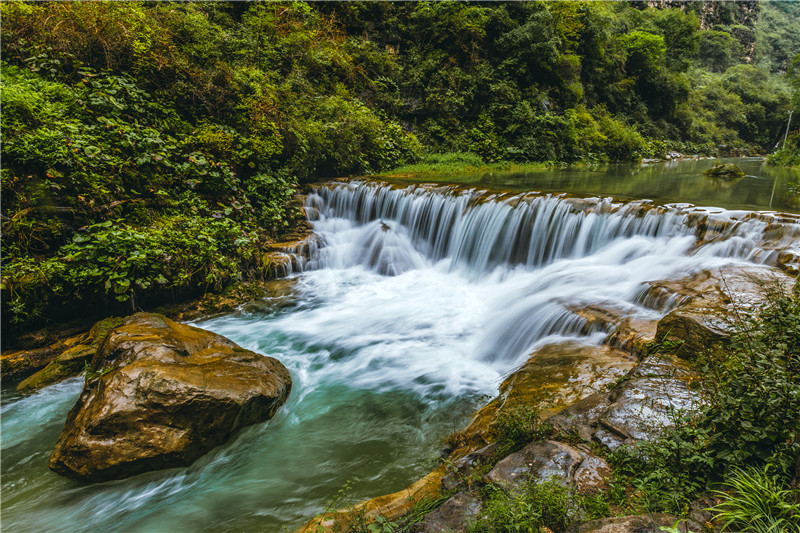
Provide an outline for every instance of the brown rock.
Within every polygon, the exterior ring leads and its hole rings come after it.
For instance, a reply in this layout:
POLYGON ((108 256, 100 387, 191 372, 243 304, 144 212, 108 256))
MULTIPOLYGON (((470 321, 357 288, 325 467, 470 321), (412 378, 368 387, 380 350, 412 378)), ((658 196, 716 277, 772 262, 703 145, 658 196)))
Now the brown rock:
POLYGON ((111 330, 123 323, 123 318, 113 317, 102 320, 95 324, 87 335, 81 338, 80 342, 66 349, 44 368, 23 381, 17 386, 17 390, 23 392, 32 391, 77 375, 83 371, 87 363, 91 361, 111 330))
POLYGON ((552 480, 575 487, 583 494, 594 494, 604 489, 607 485, 607 480, 611 475, 611 469, 605 460, 595 455, 584 445, 573 447, 557 441, 535 441, 519 451, 504 458, 487 474, 485 480, 512 492, 524 489, 526 483, 532 480, 552 480))
POLYGON ((578 467, 582 463, 584 456, 577 450, 560 442, 552 441, 535 441, 528 445, 518 452, 512 454, 498 462, 494 468, 486 476, 487 481, 510 491, 522 490, 525 484, 531 480, 552 480, 566 484, 570 483, 578 467))
POLYGON ((675 410, 684 410, 694 406, 700 401, 691 390, 691 380, 694 375, 682 366, 671 365, 669 357, 654 355, 647 358, 628 375, 628 379, 609 392, 602 392, 588 397, 568 407, 549 419, 556 429, 568 433, 574 432, 584 440, 598 442, 613 450, 623 444, 630 444, 640 440, 648 440, 659 434, 662 429, 672 424, 671 413, 675 410))
POLYGON ((683 532, 687 532, 687 524, 675 516, 666 514, 649 514, 647 515, 641 515, 595 520, 571 526, 567 529, 565 533, 662 533, 661 527, 672 527, 677 523, 679 527, 679 531, 683 532))
POLYGON ((684 303, 672 311, 659 321, 656 336, 659 341, 682 342, 677 354, 682 358, 692 359, 716 345, 727 342, 735 330, 736 324, 742 317, 754 312, 764 302, 764 288, 772 284, 784 284, 789 287, 793 280, 775 268, 754 265, 746 267, 728 268, 701 272, 679 280, 658 283, 653 285, 670 289, 684 297, 684 303))
POLYGON ((371 522, 379 516, 391 521, 406 515, 415 505, 421 502, 439 498, 441 494, 441 482, 445 469, 441 465, 436 469, 407 488, 397 492, 373 498, 349 508, 326 513, 311 520, 295 532, 298 533, 314 533, 344 531, 361 519, 371 522))
POLYGON ((477 413, 465 429, 452 437, 456 449, 451 458, 460 458, 493 442, 492 424, 502 412, 516 409, 533 407, 551 413, 605 388, 630 370, 635 364, 630 354, 605 346, 594 346, 573 342, 563 342, 545 346, 534 352, 526 363, 507 378, 501 386, 499 395, 477 413))
POLYGON ((46 346, 27 349, 12 349, 3 351, 0 357, 0 374, 4 377, 15 376, 39 370, 45 367, 65 351, 72 347, 86 342, 88 326, 82 333, 72 335, 55 341, 46 346))
POLYGON ((122 325, 112 330, 95 356, 82 394, 70 413, 50 459, 49 468, 65 476, 90 481, 121 478, 156 469, 188 465, 205 453, 224 442, 241 427, 269 419, 286 399, 291 387, 291 379, 287 370, 277 360, 243 349, 223 337, 201 329, 176 323, 158 314, 139 313, 127 318, 122 325))
POLYGON ((463 491, 454 495, 438 508, 426 515, 424 520, 411 528, 412 533, 444 533, 465 532, 469 530, 470 522, 474 521, 479 513, 481 502, 478 497, 469 492, 463 491))

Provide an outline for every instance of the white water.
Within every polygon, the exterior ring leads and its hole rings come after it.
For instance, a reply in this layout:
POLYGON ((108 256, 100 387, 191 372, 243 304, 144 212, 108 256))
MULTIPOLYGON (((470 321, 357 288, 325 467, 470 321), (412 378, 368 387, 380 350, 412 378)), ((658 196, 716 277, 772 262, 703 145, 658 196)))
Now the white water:
POLYGON ((347 184, 310 195, 308 209, 321 244, 297 280, 298 306, 266 313, 240 313, 199 324, 254 350, 276 356, 291 370, 295 384, 289 402, 271 422, 254 426, 188 468, 157 472, 106 484, 82 485, 47 472, 45 464, 63 419, 81 387, 78 381, 65 382, 24 398, 4 392, 2 428, 3 474, 3 526, 10 531, 278 531, 282 525, 293 529, 320 511, 344 484, 355 477, 349 502, 401 489, 433 467, 443 436, 461 427, 481 395, 493 395, 505 374, 521 363, 537 345, 570 336, 599 344, 606 332, 593 330, 568 308, 599 303, 647 317, 659 317, 674 300, 643 298, 642 283, 727 264, 771 260, 772 254, 759 250, 766 222, 755 220, 734 225, 718 240, 697 249, 698 218, 686 209, 645 209, 642 203, 574 202, 553 197, 477 198, 477 194, 419 188, 406 190, 362 184, 347 184))

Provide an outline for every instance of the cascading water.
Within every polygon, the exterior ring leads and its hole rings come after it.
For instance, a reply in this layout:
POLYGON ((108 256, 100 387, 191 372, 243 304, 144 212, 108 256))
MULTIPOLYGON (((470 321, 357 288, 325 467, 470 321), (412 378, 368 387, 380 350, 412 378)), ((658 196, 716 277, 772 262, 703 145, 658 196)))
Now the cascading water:
MULTIPOLYGON (((295 279, 296 305, 255 312, 243 312, 200 323, 248 348, 278 357, 292 372, 295 386, 288 403, 272 421, 251 427, 190 467, 157 472, 105 484, 81 485, 46 471, 46 462, 67 411, 79 393, 81 380, 70 380, 23 398, 4 387, 2 414, 3 522, 8 531, 276 531, 295 528, 317 513, 351 480, 350 502, 401 489, 431 469, 441 448, 441 438, 464 424, 482 395, 494 394, 504 374, 520 364, 537 345, 566 338, 579 338, 588 343, 599 343, 607 333, 570 311, 588 305, 610 306, 636 316, 657 317, 679 302, 676 297, 643 292, 645 282, 735 263, 774 261, 779 243, 769 241, 770 215, 701 211, 687 207, 657 208, 646 202, 619 203, 541 195, 504 196, 446 188, 412 187, 405 189, 359 182, 319 188, 309 196, 306 209, 319 242, 295 279)), ((795 242, 800 234, 795 223, 780 237, 795 242)))

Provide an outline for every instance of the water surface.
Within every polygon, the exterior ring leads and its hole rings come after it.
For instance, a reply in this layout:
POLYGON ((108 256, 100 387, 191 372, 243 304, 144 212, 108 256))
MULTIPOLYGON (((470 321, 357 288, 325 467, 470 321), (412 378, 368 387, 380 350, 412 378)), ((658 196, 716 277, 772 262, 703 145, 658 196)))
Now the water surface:
POLYGON ((613 164, 596 168, 552 169, 530 172, 501 172, 456 176, 445 176, 427 179, 435 182, 466 184, 515 191, 565 192, 578 196, 608 196, 622 200, 649 199, 658 204, 687 203, 731 209, 764 210, 800 212, 796 205, 786 201, 788 196, 787 185, 792 178, 798 180, 799 171, 767 165, 762 158, 752 157, 677 161, 646 164, 613 164), (745 177, 732 180, 702 176, 704 171, 722 162, 736 164, 746 173, 745 177))

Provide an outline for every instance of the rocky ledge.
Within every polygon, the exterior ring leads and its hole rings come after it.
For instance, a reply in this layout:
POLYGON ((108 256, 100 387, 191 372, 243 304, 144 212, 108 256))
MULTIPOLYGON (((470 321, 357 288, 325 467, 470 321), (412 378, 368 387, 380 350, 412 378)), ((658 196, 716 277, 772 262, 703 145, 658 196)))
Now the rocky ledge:
MULTIPOLYGON (((693 384, 698 377, 687 364, 701 352, 729 340, 741 315, 757 310, 766 288, 795 282, 777 268, 755 265, 699 272, 677 280, 654 281, 644 286, 638 299, 641 305, 671 309, 663 318, 648 320, 626 315, 624 310, 595 306, 571 310, 596 330, 609 331, 602 346, 586 346, 571 342, 547 345, 534 352, 528 361, 504 380, 499 395, 477 412, 465 429, 451 437, 449 454, 443 466, 403 491, 369 500, 349 509, 330 513, 308 522, 300 532, 332 531, 334 527, 348 524, 353 515, 370 521, 380 515, 389 521, 401 520, 415 502, 447 499, 413 526, 414 533, 465 532, 481 516, 484 496, 481 488, 489 483, 512 494, 530 480, 552 479, 587 495, 603 488, 613 473, 598 450, 609 452, 621 446, 653 438, 673 420, 671 413, 698 405, 701 400, 693 384), (493 426, 500 417, 522 407, 536 408, 551 427, 550 438, 534 440, 515 453, 502 457, 493 426), (656 341, 671 344, 673 355, 653 353, 656 341)), ((686 521, 672 515, 656 514, 616 517, 573 524, 566 532, 657 533, 661 527, 678 527, 679 531, 701 531, 707 525, 708 513, 702 510, 712 503, 695 502, 686 521)))
POLYGON ((286 368, 277 360, 242 348, 224 337, 198 328, 176 323, 159 314, 139 313, 129 317, 120 325, 107 332, 88 369, 85 387, 70 413, 50 459, 49 466, 54 471, 65 476, 87 481, 101 481, 126 477, 147 471, 188 465, 213 448, 226 442, 239 428, 270 419, 287 398, 291 388, 291 378, 286 368))

